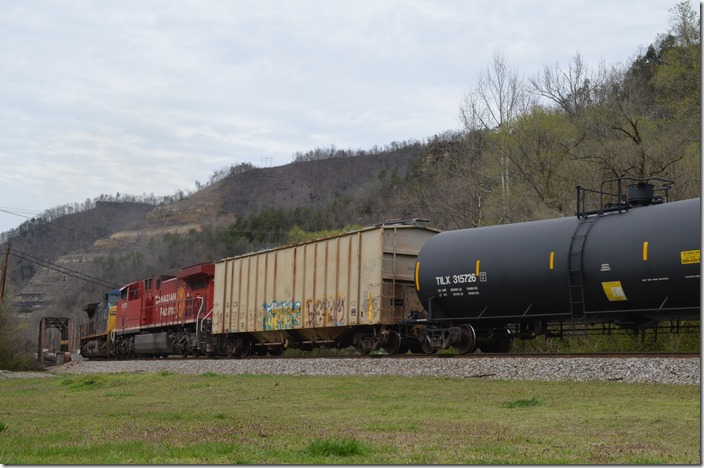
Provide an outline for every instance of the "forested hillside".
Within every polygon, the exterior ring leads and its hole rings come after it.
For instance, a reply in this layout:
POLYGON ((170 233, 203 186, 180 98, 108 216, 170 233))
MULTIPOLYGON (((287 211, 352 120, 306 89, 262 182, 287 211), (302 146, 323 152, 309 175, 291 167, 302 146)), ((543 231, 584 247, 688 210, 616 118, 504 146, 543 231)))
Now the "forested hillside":
POLYGON ((598 187, 600 181, 624 175, 641 178, 662 177, 676 182, 670 194, 672 200, 701 196, 701 108, 699 18, 686 1, 671 8, 670 30, 658 36, 646 50, 634 51, 635 60, 618 65, 589 68, 577 51, 568 64, 546 65, 540 74, 528 78, 512 67, 508 59, 498 51, 458 105, 462 128, 420 141, 397 143, 364 151, 321 149, 296 154, 293 164, 265 169, 241 163, 219 170, 196 192, 157 200, 105 196, 80 206, 53 210, 0 237, 2 252, 9 242, 18 255, 9 255, 8 294, 3 305, 6 314, 24 314, 27 321, 26 349, 31 350, 36 321, 43 315, 73 315, 81 321, 83 303, 99 300, 104 287, 65 275, 66 284, 39 300, 40 307, 31 308, 17 300, 46 268, 31 260, 35 257, 53 263, 68 255, 78 256, 73 268, 114 285, 147 275, 170 273, 185 266, 303 239, 306 233, 379 223, 391 218, 427 217, 436 228, 452 229, 574 215, 576 186, 598 187))

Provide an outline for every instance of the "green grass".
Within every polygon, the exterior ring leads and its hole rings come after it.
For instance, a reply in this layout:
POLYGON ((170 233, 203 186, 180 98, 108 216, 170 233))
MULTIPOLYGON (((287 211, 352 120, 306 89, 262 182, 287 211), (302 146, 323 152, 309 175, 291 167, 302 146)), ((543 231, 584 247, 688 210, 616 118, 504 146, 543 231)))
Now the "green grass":
POLYGON ((0 464, 19 464, 455 464, 700 464, 700 387, 608 382, 519 382, 423 377, 224 376, 215 374, 189 375, 164 372, 148 374, 63 375, 53 378, 0 380, 0 464))
POLYGON ((539 406, 543 405, 543 402, 538 398, 533 397, 529 398, 521 399, 509 402, 504 405, 508 408, 521 408, 539 406))
POLYGON ((347 437, 340 440, 328 439, 317 439, 311 442, 304 452, 313 457, 319 458, 334 457, 348 457, 362 455, 370 450, 363 443, 356 439, 347 437))

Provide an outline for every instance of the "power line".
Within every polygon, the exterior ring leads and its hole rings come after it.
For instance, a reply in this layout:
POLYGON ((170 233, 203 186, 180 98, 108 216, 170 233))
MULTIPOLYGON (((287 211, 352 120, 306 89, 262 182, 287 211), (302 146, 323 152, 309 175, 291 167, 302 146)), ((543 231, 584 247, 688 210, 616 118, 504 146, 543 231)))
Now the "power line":
POLYGON ((41 211, 22 208, 4 206, 0 206, 0 211, 3 211, 8 213, 11 214, 19 216, 23 216, 16 213, 17 211, 22 212, 38 214, 42 213, 41 211), (12 210, 12 212, 8 211, 5 210, 12 210))
POLYGON ((95 284, 105 288, 114 289, 118 288, 120 286, 86 274, 42 260, 29 258, 23 255, 18 254, 11 251, 10 255, 20 259, 66 275, 77 279, 95 284))
POLYGON ((96 277, 94 277, 78 271, 52 263, 26 253, 18 251, 14 248, 9 251, 10 255, 23 260, 66 275, 77 279, 95 284, 99 286, 111 289, 119 288, 120 286, 96 277))

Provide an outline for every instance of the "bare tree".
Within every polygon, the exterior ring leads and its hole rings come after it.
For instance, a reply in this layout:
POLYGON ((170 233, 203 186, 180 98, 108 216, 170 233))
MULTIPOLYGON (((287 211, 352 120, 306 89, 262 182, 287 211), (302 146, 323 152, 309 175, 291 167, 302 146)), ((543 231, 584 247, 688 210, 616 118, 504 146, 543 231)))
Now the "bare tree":
MULTIPOLYGON (((516 70, 510 67, 504 54, 497 49, 493 55, 493 61, 486 69, 480 72, 475 89, 466 95, 460 107, 460 119, 467 132, 494 130, 500 129, 528 111, 534 102, 525 89, 523 79, 516 70)), ((509 160, 507 154, 499 145, 496 149, 499 155, 501 191, 504 198, 508 196, 510 186, 509 181, 509 160)))
POLYGON ((671 32, 670 34, 675 38, 677 45, 686 47, 691 45, 700 44, 699 19, 695 10, 693 10, 689 0, 683 0, 669 10, 670 14, 669 21, 671 32))
POLYGON ((602 60, 596 71, 592 71, 585 65, 579 52, 577 52, 565 70, 558 64, 552 67, 545 66, 543 72, 537 77, 530 80, 532 88, 531 92, 537 95, 548 99, 556 104, 572 118, 578 115, 581 111, 594 102, 598 94, 597 90, 603 85, 606 75, 606 69, 602 60))
POLYGON ((452 133, 448 132, 443 135, 437 135, 430 140, 424 152, 413 169, 414 175, 411 182, 404 187, 414 206, 422 212, 424 216, 431 218, 436 226, 445 229, 454 229, 481 226, 483 221, 484 201, 491 188, 486 184, 483 172, 484 164, 482 150, 483 133, 477 131, 464 134, 452 133))

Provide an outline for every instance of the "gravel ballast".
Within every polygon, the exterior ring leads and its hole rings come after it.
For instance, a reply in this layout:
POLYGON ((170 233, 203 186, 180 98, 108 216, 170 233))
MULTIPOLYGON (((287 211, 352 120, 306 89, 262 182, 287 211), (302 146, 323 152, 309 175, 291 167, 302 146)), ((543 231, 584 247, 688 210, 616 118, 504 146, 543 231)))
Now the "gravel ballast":
POLYGON ((98 373, 153 372, 238 374, 310 375, 327 376, 353 375, 366 376, 390 375, 397 376, 426 376, 504 380, 571 381, 619 381, 633 383, 655 383, 685 385, 700 385, 700 358, 674 358, 642 357, 610 358, 588 357, 534 357, 453 359, 438 357, 420 359, 362 358, 254 359, 189 359, 185 360, 169 359, 125 361, 74 361, 47 369, 48 373, 16 373, 0 372, 0 378, 19 376, 98 373))

